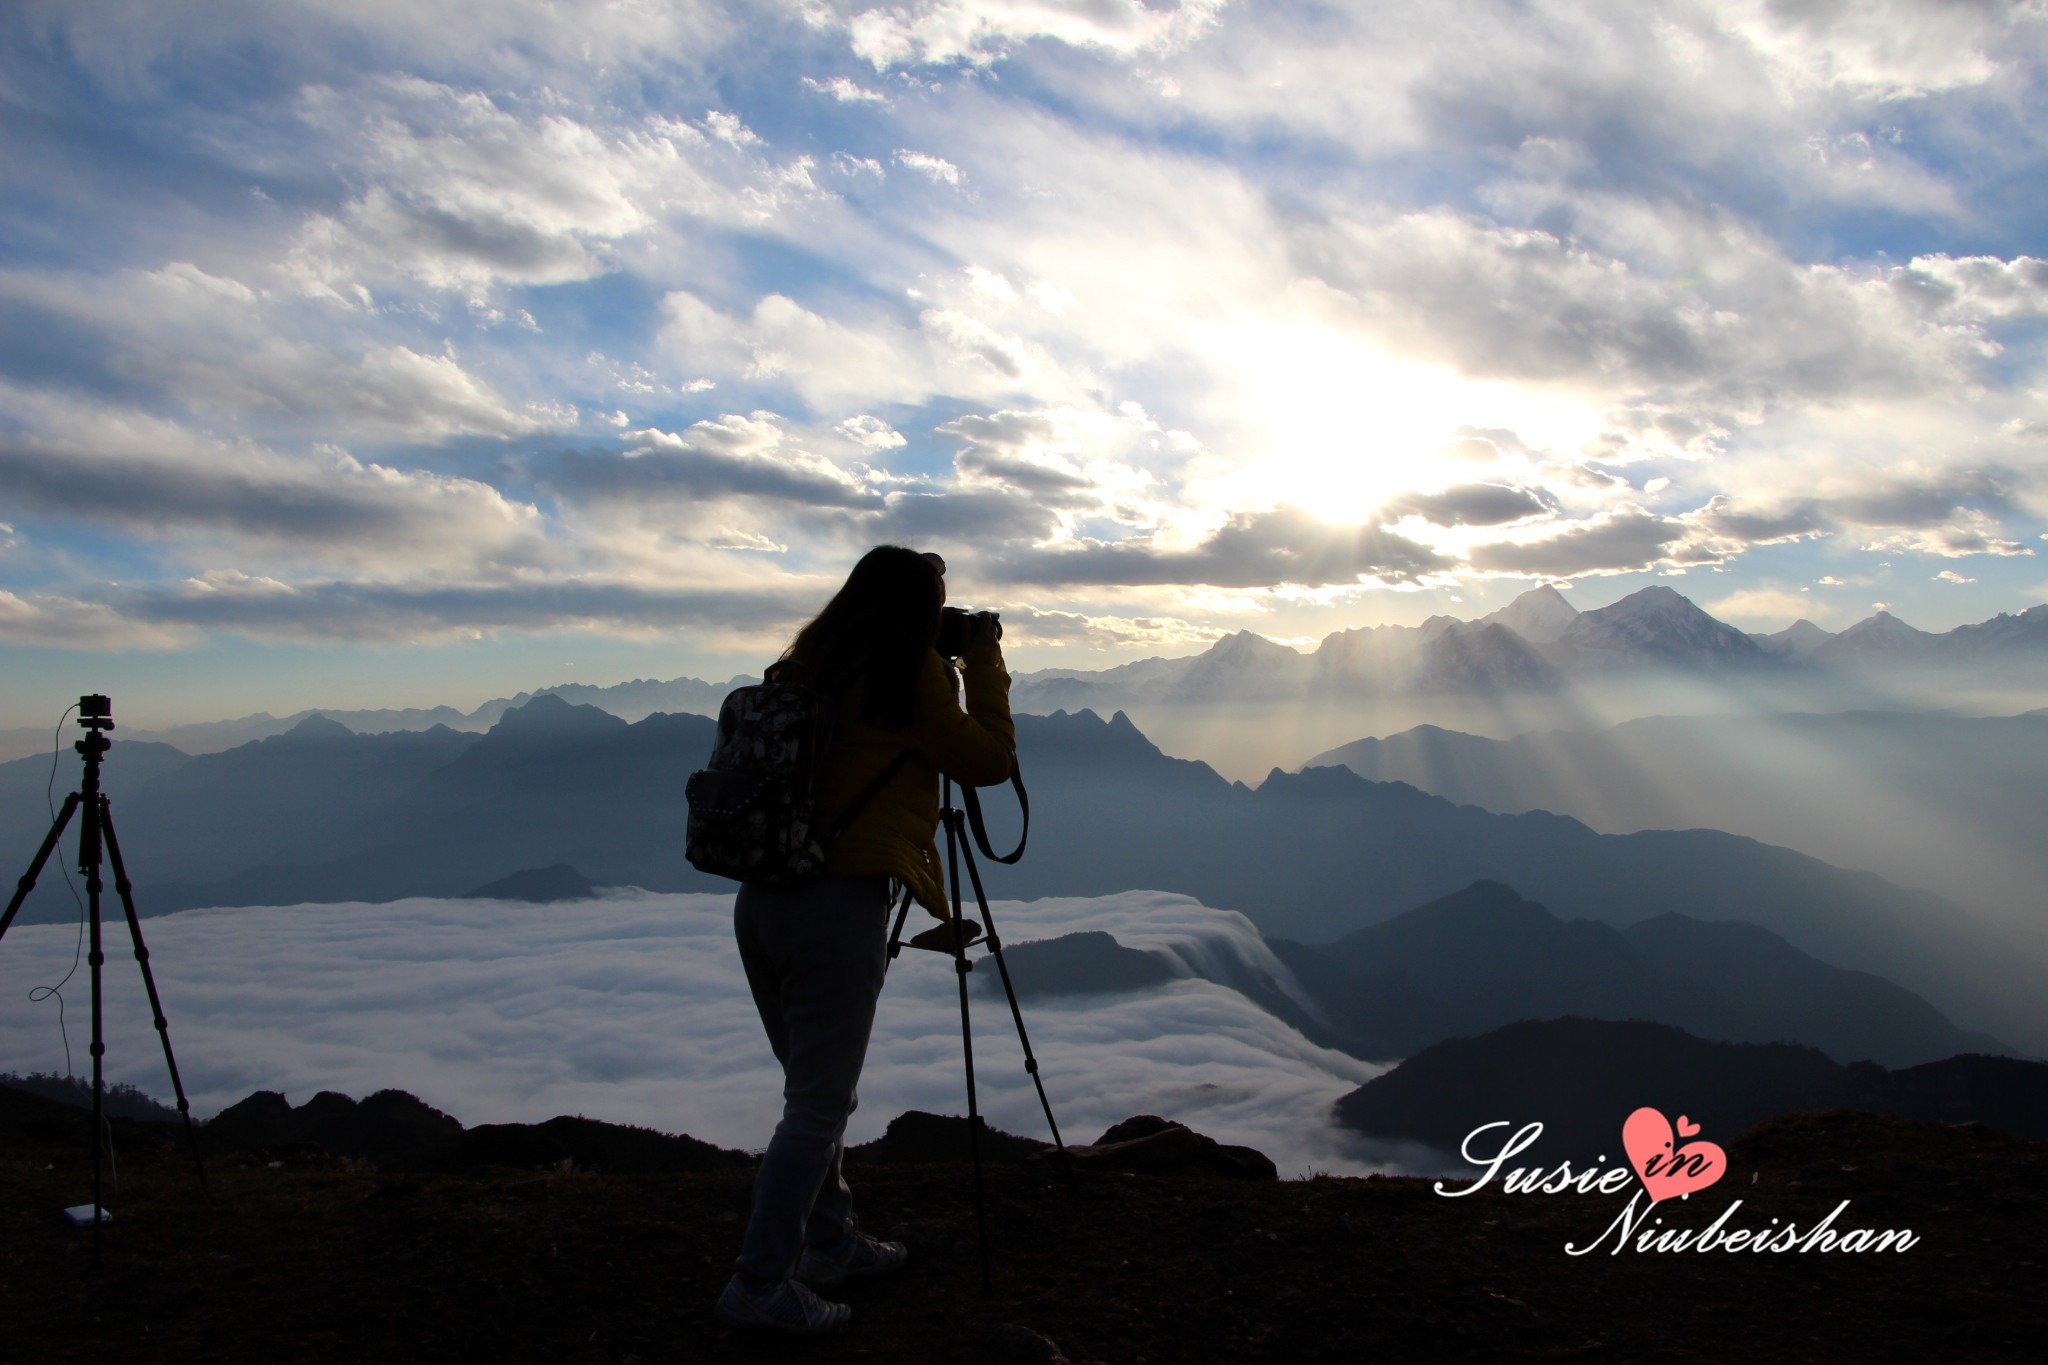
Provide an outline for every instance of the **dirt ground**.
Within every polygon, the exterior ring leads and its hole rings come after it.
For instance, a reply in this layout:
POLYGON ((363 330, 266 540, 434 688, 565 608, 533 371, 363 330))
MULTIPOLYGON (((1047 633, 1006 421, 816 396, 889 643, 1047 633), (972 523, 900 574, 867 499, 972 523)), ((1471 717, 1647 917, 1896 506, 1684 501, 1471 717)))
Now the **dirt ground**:
POLYGON ((1191 1361, 2034 1361, 2048 1327, 2041 1238, 2048 1227, 2048 1146, 1986 1131, 1835 1112, 1776 1120, 1730 1144, 1730 1175, 1669 1213, 1662 1227, 1702 1227, 1739 1197, 1728 1227, 1810 1226, 1848 1198, 1835 1229, 1910 1229, 1919 1241, 1905 1252, 1771 1254, 1563 1250, 1600 1236, 1626 1196, 1485 1193, 1444 1199, 1425 1180, 1320 1178, 1292 1183, 1091 1172, 1071 1183, 1045 1161, 987 1167, 992 1287, 981 1287, 971 1171, 965 1162, 853 1169, 864 1225, 910 1243, 913 1259, 901 1274, 851 1286, 852 1331, 832 1339, 766 1339, 721 1328, 709 1311, 729 1272, 748 1205, 749 1171, 632 1176, 562 1167, 411 1174, 318 1154, 213 1158, 203 1187, 177 1147, 124 1153, 97 1270, 89 1230, 66 1226, 59 1210, 90 1198, 86 1150, 30 1140, 0 1150, 0 1365, 74 1361, 583 1361, 643 1365, 670 1361, 902 1359, 927 1362, 1054 1360, 1125 1365, 1191 1361))

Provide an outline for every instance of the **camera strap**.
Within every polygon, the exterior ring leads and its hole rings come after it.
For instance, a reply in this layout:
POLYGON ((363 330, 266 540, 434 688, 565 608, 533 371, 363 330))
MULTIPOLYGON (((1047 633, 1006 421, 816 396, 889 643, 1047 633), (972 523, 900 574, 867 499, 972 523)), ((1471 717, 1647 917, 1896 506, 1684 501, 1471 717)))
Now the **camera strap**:
POLYGON ((1022 815, 1022 828, 1017 848, 1006 856, 994 853, 989 840, 976 790, 973 786, 962 784, 961 791, 967 818, 975 840, 983 855, 997 863, 1014 864, 1020 860, 1025 850, 1029 829, 1029 797, 1021 780, 1021 772, 1013 768, 1010 782, 1017 794, 1022 815))

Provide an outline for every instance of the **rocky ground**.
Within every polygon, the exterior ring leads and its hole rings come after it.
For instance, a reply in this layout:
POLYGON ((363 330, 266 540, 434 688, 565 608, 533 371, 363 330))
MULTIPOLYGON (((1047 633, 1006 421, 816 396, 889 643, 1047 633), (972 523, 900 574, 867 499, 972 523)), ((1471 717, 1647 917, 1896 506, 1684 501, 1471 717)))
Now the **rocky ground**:
MULTIPOLYGON (((1430 1361, 2033 1360, 2048 1326, 2041 1235, 2048 1222, 2048 1146, 1983 1130, 1840 1112, 1776 1119, 1730 1144, 1728 1178, 1670 1211, 1667 1226, 1699 1227, 1740 1197, 1731 1226, 1809 1225, 1849 1198, 1837 1228, 1911 1229, 1920 1241, 1902 1254, 1565 1253, 1610 1225, 1626 1196, 1483 1193, 1447 1200, 1422 1179, 1236 1179, 1201 1168, 1143 1175, 1091 1167, 1071 1183, 1042 1158, 988 1164, 991 1286, 981 1286, 971 1172, 964 1161, 863 1162, 853 1176, 867 1225, 910 1243, 906 1271, 851 1288, 852 1331, 828 1340, 763 1339, 722 1329, 710 1316, 747 1214, 750 1172, 738 1167, 662 1173, 585 1169, 574 1162, 397 1168, 303 1144, 213 1157, 201 1186, 186 1152, 123 1129, 101 1267, 92 1266, 90 1231, 66 1226, 58 1211, 89 1199, 88 1155, 75 1128, 0 1123, 0 1365, 70 1361, 667 1361, 901 1359, 934 1362, 1430 1361)), ((499 1143, 515 1162, 540 1150, 499 1143)))

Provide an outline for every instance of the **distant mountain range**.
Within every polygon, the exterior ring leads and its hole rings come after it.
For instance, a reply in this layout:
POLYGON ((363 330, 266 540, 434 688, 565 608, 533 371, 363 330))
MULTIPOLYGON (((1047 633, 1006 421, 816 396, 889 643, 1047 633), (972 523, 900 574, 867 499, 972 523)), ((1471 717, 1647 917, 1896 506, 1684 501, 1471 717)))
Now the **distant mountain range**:
POLYGON ((1860 711, 1834 714, 1655 716, 1600 729, 1550 729, 1500 741, 1428 725, 1347 744, 1310 758, 1307 766, 1341 765, 1373 781, 1403 781, 1456 802, 1505 813, 1540 810, 1573 816, 1604 832, 1710 827, 1791 846, 1839 865, 1869 869, 1899 883, 1939 889, 1944 895, 2019 920, 2035 920, 2048 874, 2048 841, 2041 838, 2041 812, 2048 807, 2048 713, 2003 717, 1860 711))
MULTIPOLYGON (((538 696, 555 696, 574 704, 595 706, 630 722, 658 713, 693 713, 714 716, 726 693, 760 679, 742 674, 720 684, 686 677, 665 680, 639 679, 608 686, 573 683, 552 685, 485 702, 468 711, 445 705, 428 708, 308 709, 280 717, 265 712, 238 718, 153 729, 121 727, 115 734, 130 741, 169 744, 188 754, 213 753, 290 732, 309 719, 331 720, 358 734, 427 730, 439 726, 462 732, 484 733, 508 711, 522 707, 538 696)), ((49 728, 0 729, 0 760, 52 752, 53 734, 49 728)), ((65 736, 60 747, 67 756, 72 735, 65 736)))
POLYGON ((1720 621, 1668 586, 1648 586, 1606 607, 1580 612, 1547 584, 1523 594, 1507 606, 1470 622, 1439 614, 1416 626, 1379 626, 1332 633, 1306 654, 1243 631, 1219 641, 1205 652, 1185 659, 1152 659, 1103 670, 1047 670, 1019 675, 1012 700, 1023 709, 1205 703, 1408 694, 1488 695, 1555 691, 1579 682, 1638 675, 1819 681, 1892 669, 2025 669, 2038 679, 2048 663, 2048 604, 1936 635, 1917 630, 1882 611, 1834 635, 1804 620, 1773 634, 1751 635, 1720 621))
POLYGON ((1225 782, 1205 765, 1163 756, 1121 713, 1107 722, 1085 713, 1019 722, 1020 746, 1035 799, 1032 851, 1023 864, 992 876, 995 895, 1096 894, 1108 888, 1146 887, 1185 892, 1212 906, 1242 910, 1266 935, 1322 944, 1486 879, 1505 883, 1568 919, 1591 919, 1622 927, 1666 913, 1756 923, 1824 962, 1888 977, 1928 998, 1951 1017, 2032 1051, 2048 1052, 2048 1022, 2039 1006, 2038 975, 2045 957, 2033 942, 1989 929, 1936 895, 1901 889, 1866 873, 1849 873, 1780 847, 1703 829, 1600 836, 1575 820, 1539 813, 1505 816, 1432 798, 1406 784, 1367 782, 1338 767, 1272 774, 1256 789, 1225 782))
POLYGON ((1344 1097, 1336 1106, 1339 1123, 1368 1138, 1421 1145, 1444 1155, 1455 1169, 1466 1169, 1455 1156, 1467 1135, 1483 1124, 1506 1122, 1490 1135, 1496 1150, 1511 1132, 1534 1120, 1544 1124, 1542 1138, 1510 1165, 1533 1167, 1569 1159, 1581 1168, 1601 1157, 1609 1167, 1626 1164, 1618 1144, 1623 1120, 1638 1107, 1649 1105, 1700 1124, 1703 1139, 1724 1144, 1754 1124, 1796 1111, 1852 1108, 1948 1123, 1977 1122, 2023 1136, 2048 1139, 2048 1063, 1967 1054, 1896 1071, 1869 1062, 1843 1067, 1814 1049, 1786 1044, 1739 1044, 1705 1041, 1665 1024, 1575 1019, 1518 1022, 1479 1037, 1454 1039, 1426 1049, 1344 1097))
MULTIPOLYGON (((1482 1034, 1520 1020, 1571 1017, 1664 1022, 1701 1038, 1732 1042, 1791 1042, 1818 1049, 1838 1063, 1868 1061, 1906 1067, 1967 1052, 2002 1054, 2012 1050, 1988 1035, 1960 1029, 1922 998, 1879 976, 1832 967, 1755 924, 1663 914, 1620 930, 1593 920, 1565 921, 1501 883, 1483 882, 1321 946, 1271 938, 1267 944, 1294 979, 1280 982, 1213 953, 1194 961, 1195 973, 1239 991, 1314 1041, 1375 1062, 1411 1056, 1448 1039, 1482 1034)), ((1099 930, 1010 946, 1005 955, 1020 998, 1149 989, 1176 977, 1175 964, 1157 953, 1128 948, 1099 930)), ((994 990, 992 974, 980 973, 981 986, 994 990)))
MULTIPOLYGON (((1147 659, 1100 670, 1048 669, 1016 673, 1011 700, 1017 710, 1043 713, 1058 710, 1385 697, 1458 698, 1557 694, 1577 684, 1635 678, 1761 679, 1793 686, 1823 686, 1898 670, 1972 675, 2011 673, 2024 683, 2048 683, 2048 604, 1937 634, 1916 630, 1884 610, 1835 634, 1804 620, 1772 634, 1747 634, 1716 619, 1668 586, 1649 586, 1603 608, 1581 612, 1548 584, 1525 592, 1506 606, 1469 622, 1439 614, 1416 626, 1376 626, 1331 633, 1308 654, 1242 630, 1189 657, 1147 659)), ((362 733, 432 728, 480 732, 539 695, 597 707, 630 722, 658 713, 714 715, 726 692, 757 679, 743 675, 724 681, 639 679, 610 686, 562 683, 491 700, 467 711, 452 707, 365 710, 325 709, 120 732, 132 739, 172 744, 188 753, 209 753, 285 733, 315 714, 362 733)), ((51 731, 34 727, 0 731, 0 760, 51 751, 51 731)))
POLYGON ((1272 946, 1362 1055, 1407 1056, 1445 1038, 1482 1033, 1516 1020, 1570 1015, 1665 1022, 1702 1037, 1739 1042, 1795 1041, 1818 1048, 1839 1062, 1871 1060, 1898 1067, 1970 1051, 2006 1052, 1997 1039, 1957 1028, 1922 998, 1878 976, 1832 967, 1755 924, 1664 913, 1620 929, 1592 920, 1565 921, 1500 883, 1482 882, 1402 915, 1314 948, 1279 940, 1272 946))
MULTIPOLYGON (((1483 882, 1328 944, 1267 943, 1293 975, 1277 979, 1231 951, 1136 950, 1099 931, 1010 945, 1009 975, 1022 999, 1157 990, 1189 972, 1237 989, 1315 1042, 1370 1060, 1403 1060, 1335 1105, 1339 1125, 1393 1149, 1404 1162, 1464 1170, 1456 1154, 1467 1133, 1502 1122, 1482 1151, 1495 1150, 1526 1123, 1541 1122, 1543 1137, 1512 1164, 1550 1170, 1558 1163, 1625 1165, 1618 1143, 1623 1119, 1645 1103, 1691 1118, 1724 1144, 1755 1124, 1793 1112, 1852 1108, 1951 1123, 1974 1121, 2017 1134, 2048 1139, 2048 1064, 2007 1053, 1995 1040, 1959 1029, 1924 1000, 1880 977, 1831 967, 1756 925, 1664 914, 1620 930, 1590 920, 1564 921, 1503 885, 1483 882)), ((972 978, 991 996, 998 986, 985 969, 972 978)))
MULTIPOLYGON (((1020 866, 987 870, 993 896, 1096 895, 1144 887, 1179 892, 1246 915, 1267 935, 1326 945, 1485 879, 1511 886, 1561 916, 1624 928, 1665 915, 1756 924, 1824 964, 1881 975, 1928 1000, 1951 1020, 2033 1052, 2048 1052, 2048 1026, 2039 1007, 2040 955, 2026 942, 1991 931, 1941 897, 1839 869, 1786 849, 1708 830, 1601 835, 1572 819, 1545 814, 1499 815, 1335 768, 1271 774, 1257 789, 1224 780, 1206 765, 1164 756, 1124 716, 1019 717, 1020 758, 1035 801, 1031 849, 1020 866)), ((359 736, 325 719, 227 752, 187 758, 119 739, 107 762, 109 792, 144 914, 198 906, 461 896, 515 873, 564 863, 594 883, 666 890, 729 890, 732 884, 698 874, 682 859, 683 780, 709 753, 714 723, 699 715, 652 715, 632 725, 603 711, 544 695, 508 712, 483 736, 446 729, 359 736)), ((0 866, 25 866, 48 823, 41 792, 51 770, 41 758, 0 765, 0 866)), ((53 868, 26 907, 27 922, 63 920, 76 913, 53 868)), ((1007 840, 1008 798, 990 794, 994 838, 1007 840)), ((76 781, 76 758, 59 770, 59 793, 76 781)))

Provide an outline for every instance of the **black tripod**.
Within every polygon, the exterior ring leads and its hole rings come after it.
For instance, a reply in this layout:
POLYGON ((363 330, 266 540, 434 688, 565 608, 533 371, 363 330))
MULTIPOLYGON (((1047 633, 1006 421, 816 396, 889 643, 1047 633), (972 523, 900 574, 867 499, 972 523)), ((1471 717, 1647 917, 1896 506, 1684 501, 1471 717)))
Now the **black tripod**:
MULTIPOLYGON (((985 1294, 992 1288, 985 1198, 979 1148, 980 1119, 975 1079, 967 975, 974 967, 966 951, 972 942, 984 942, 998 969, 1025 1059, 1025 1069, 1033 1081, 1058 1153, 1070 1179, 1073 1173, 1039 1071, 967 834, 970 818, 973 836, 986 856, 1000 863, 1015 863, 1023 854, 1025 837, 1010 855, 998 855, 990 848, 974 789, 962 787, 967 812, 953 805, 953 779, 944 778, 941 821, 945 828, 952 899, 950 935, 945 925, 926 932, 916 946, 929 946, 953 956, 958 984, 982 1283, 985 1294), (986 931, 984 938, 970 936, 963 915, 960 874, 962 855, 986 931)), ((891 960, 899 954, 911 898, 907 890, 899 907, 888 948, 891 960)), ((1024 834, 1028 838, 1029 806, 1021 781, 1012 777, 1024 814, 1024 834)))
POLYGON ((86 878, 91 1008, 93 1166, 92 1211, 94 1263, 100 1263, 100 1226, 106 1217, 100 1200, 103 1158, 102 1073, 103 1060, 101 894, 102 844, 110 861, 145 987, 200 1182, 205 1184, 205 1172, 154 979, 106 796, 100 790, 100 761, 112 745, 103 732, 115 728, 108 697, 97 695, 80 698, 78 722, 88 733, 72 747, 85 759, 81 790, 69 794, 0 920, 0 937, 4 935, 36 882, 74 812, 83 808, 77 869, 86 878))

